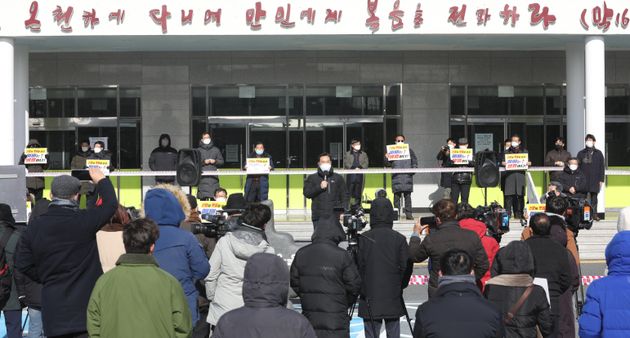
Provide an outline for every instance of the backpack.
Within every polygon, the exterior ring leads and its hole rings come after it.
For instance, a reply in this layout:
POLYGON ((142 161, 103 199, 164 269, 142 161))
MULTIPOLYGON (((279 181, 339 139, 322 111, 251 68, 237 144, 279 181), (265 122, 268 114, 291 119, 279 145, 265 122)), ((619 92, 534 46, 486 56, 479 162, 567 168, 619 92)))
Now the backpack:
POLYGON ((0 239, 0 248, 1 252, 0 257, 0 309, 4 308, 10 297, 12 286, 13 278, 13 274, 8 263, 8 261, 5 249, 9 240, 14 232, 13 228, 7 228, 0 239))

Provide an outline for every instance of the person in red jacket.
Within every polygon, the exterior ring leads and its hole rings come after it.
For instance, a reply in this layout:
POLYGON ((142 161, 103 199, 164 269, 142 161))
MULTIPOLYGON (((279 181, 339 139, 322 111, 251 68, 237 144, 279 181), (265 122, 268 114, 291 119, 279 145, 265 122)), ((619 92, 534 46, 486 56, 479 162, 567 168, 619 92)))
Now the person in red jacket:
POLYGON ((487 235, 487 229, 485 223, 475 219, 474 213, 474 209, 469 203, 461 203, 457 205, 457 218, 461 228, 472 231, 479 235, 481 242, 488 257, 489 263, 489 269, 478 283, 482 293, 486 282, 491 278, 490 271, 495 257, 499 249, 499 244, 495 239, 487 235))

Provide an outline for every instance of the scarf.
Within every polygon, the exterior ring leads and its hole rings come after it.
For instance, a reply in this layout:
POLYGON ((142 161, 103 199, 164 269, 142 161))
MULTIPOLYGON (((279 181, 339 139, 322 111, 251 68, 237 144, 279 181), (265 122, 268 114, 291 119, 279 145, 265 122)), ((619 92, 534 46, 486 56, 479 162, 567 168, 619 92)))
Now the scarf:
POLYGON ((79 205, 78 201, 63 199, 57 198, 55 198, 50 202, 49 206, 55 206, 67 208, 77 210, 79 209, 79 205))
POLYGON ((495 285, 513 287, 527 287, 533 284, 533 278, 528 274, 501 274, 494 277, 487 281, 485 285, 495 285))
POLYGON ((476 285, 475 275, 468 274, 466 275, 455 275, 443 276, 439 277, 438 282, 438 288, 441 287, 452 284, 457 283, 470 283, 474 285, 476 285))

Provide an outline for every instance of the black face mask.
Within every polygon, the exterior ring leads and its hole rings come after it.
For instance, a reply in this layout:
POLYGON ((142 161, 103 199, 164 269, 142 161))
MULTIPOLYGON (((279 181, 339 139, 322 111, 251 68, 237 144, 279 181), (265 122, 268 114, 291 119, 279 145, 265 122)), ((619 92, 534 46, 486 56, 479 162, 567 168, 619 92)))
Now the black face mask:
POLYGON ((556 144, 555 147, 556 150, 562 150, 564 148, 563 145, 560 145, 556 144))

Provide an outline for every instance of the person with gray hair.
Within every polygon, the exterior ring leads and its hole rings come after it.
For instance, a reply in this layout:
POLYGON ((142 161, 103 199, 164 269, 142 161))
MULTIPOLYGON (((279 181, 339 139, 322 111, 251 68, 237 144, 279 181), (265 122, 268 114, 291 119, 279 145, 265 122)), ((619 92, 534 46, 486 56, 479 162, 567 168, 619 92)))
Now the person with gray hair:
POLYGON ((97 279, 103 274, 100 262, 96 239, 96 234, 112 217, 118 205, 118 201, 112 184, 99 169, 91 168, 89 172, 97 192, 102 197, 102 205, 86 210, 79 209, 78 200, 81 185, 79 179, 66 175, 58 176, 52 181, 51 192, 52 200, 46 213, 32 220, 23 234, 16 251, 15 268, 33 280, 43 284, 42 293, 42 311, 44 331, 48 337, 87 337, 86 317, 88 301, 97 279))

